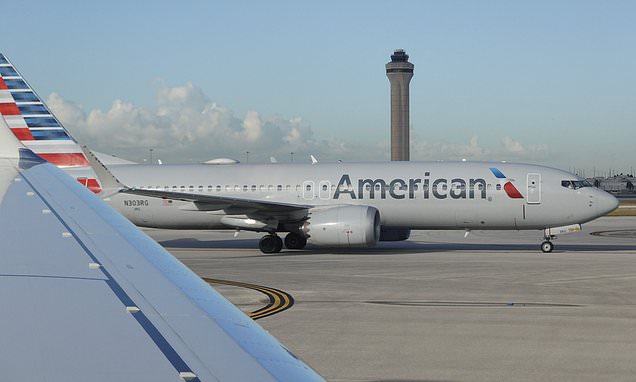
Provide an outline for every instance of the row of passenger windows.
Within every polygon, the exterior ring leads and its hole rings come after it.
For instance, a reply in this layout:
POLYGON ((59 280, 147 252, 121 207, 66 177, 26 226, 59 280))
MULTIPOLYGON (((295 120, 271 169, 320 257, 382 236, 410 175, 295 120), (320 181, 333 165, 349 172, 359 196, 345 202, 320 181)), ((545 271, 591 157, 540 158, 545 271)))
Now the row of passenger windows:
MULTIPOLYGON (((219 192, 223 191, 230 192, 242 192, 271 191, 299 191, 303 190, 303 186, 298 184, 293 187, 290 185, 236 185, 209 185, 205 187, 202 185, 196 186, 142 186, 141 189, 152 189, 168 191, 180 191, 219 192)), ((453 184, 452 189, 457 190, 473 189, 480 190, 483 188, 481 184, 476 184, 475 187, 466 187, 465 185, 453 184)), ((322 184, 317 188, 323 191, 335 190, 336 186, 332 184, 322 184)), ((422 189, 437 189, 437 187, 428 187, 421 185, 415 184, 413 188, 416 191, 422 189)), ((407 191, 409 186, 401 185, 395 185, 394 190, 407 191)), ((354 190, 354 186, 341 186, 339 191, 350 191, 354 190)), ((307 192, 313 189, 313 184, 307 183, 303 185, 307 192)), ((439 189, 445 190, 449 189, 447 184, 440 184, 439 189)), ((382 185, 376 184, 374 188, 377 191, 382 191, 382 185)), ((366 183, 365 190, 370 191, 372 186, 366 183)), ((387 185, 383 188, 389 191, 391 186, 387 185)), ((497 184, 496 189, 501 191, 501 185, 497 184)), ((493 186, 489 183, 486 187, 490 190, 493 186)))
MULTIPOLYGON (((184 190, 192 191, 196 190, 200 192, 207 191, 207 192, 236 191, 245 191, 243 192, 252 191, 292 191, 292 185, 276 185, 278 186, 270 185, 250 185, 252 186, 244 185, 243 186, 237 185, 224 185, 226 186, 218 185, 214 186, 210 185, 206 187, 200 185, 196 187, 192 185, 188 186, 142 186, 141 189, 152 189, 170 191, 186 191, 184 190)), ((300 191, 301 189, 301 185, 296 185, 295 190, 300 191)), ((334 185, 331 189, 335 189, 334 185)))

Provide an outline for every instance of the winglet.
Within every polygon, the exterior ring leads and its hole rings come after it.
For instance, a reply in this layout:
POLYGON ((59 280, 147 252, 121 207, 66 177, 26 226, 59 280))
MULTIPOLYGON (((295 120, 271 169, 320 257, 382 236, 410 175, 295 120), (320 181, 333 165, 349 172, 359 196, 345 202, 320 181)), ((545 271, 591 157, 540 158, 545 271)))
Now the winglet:
POLYGON ((107 188, 112 192, 108 195, 99 195, 103 197, 106 197, 119 192, 119 190, 128 188, 118 180, 106 167, 86 146, 82 145, 81 148, 84 154, 92 168, 99 180, 102 186, 103 194, 107 188))
POLYGON ((317 158, 313 155, 310 155, 310 156, 312 163, 313 164, 317 164, 318 162, 317 158))
POLYGON ((0 158, 12 158, 17 159, 20 155, 20 149, 23 149, 24 147, 20 141, 16 137, 9 127, 3 115, 0 113, 0 158))

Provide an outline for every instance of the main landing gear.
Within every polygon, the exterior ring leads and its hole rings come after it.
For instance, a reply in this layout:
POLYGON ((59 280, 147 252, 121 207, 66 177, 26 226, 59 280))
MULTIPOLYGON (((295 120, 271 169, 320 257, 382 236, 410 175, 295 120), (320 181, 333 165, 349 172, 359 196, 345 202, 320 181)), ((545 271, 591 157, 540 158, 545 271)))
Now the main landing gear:
POLYGON ((276 253, 280 252, 283 246, 283 241, 278 235, 274 234, 269 234, 262 237, 259 242, 259 249, 264 253, 276 253))
MULTIPOLYGON (((274 233, 263 236, 260 240, 259 245, 259 249, 264 253, 277 253, 281 251, 283 247, 283 240, 277 235, 274 233)), ((291 249, 303 249, 306 245, 307 239, 301 235, 296 233, 291 232, 286 235, 284 243, 286 248, 291 249)))

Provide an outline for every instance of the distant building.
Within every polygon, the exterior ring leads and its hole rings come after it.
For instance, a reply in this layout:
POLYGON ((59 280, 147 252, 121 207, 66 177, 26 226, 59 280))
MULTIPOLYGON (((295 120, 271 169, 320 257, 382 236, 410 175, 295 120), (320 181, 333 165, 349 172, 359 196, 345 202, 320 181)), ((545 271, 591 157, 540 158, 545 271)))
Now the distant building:
POLYGON ((587 178, 595 187, 615 194, 627 194, 636 193, 635 188, 636 182, 636 178, 631 175, 618 175, 607 178, 603 177, 587 178))

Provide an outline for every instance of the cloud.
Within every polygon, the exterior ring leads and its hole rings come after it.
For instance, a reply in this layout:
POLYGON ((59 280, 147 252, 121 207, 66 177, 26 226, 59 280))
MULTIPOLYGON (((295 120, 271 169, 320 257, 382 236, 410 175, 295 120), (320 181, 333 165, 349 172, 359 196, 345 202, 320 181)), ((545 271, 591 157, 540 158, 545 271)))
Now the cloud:
POLYGON ((332 160, 342 157, 348 147, 345 143, 332 139, 316 139, 310 126, 300 117, 287 118, 277 115, 265 117, 256 111, 250 110, 242 117, 235 115, 232 111, 209 100, 199 88, 190 83, 181 86, 169 87, 161 83, 156 95, 156 104, 151 107, 142 107, 123 100, 115 100, 108 110, 95 109, 87 111, 81 106, 65 99, 57 93, 51 93, 46 103, 77 140, 97 150, 136 160, 145 158, 149 148, 153 149, 162 160, 176 162, 204 161, 217 157, 233 157, 241 160, 245 151, 251 151, 250 158, 276 156, 288 158, 291 152, 301 155, 315 153, 332 160))
POLYGON ((518 141, 516 141, 509 137, 504 137, 500 141, 505 151, 511 153, 525 153, 526 151, 525 147, 518 141))
POLYGON ((506 136, 500 140, 500 147, 502 150, 502 155, 509 158, 513 159, 536 160, 545 159, 545 157, 549 152, 549 148, 547 144, 525 145, 518 141, 510 137, 506 136))
MULTIPOLYGON (((79 142, 99 151, 138 161, 147 158, 151 147, 154 151, 154 155, 167 163, 200 162, 219 157, 229 157, 241 160, 245 158, 245 152, 250 151, 250 161, 265 162, 273 155, 283 162, 288 160, 292 151, 296 161, 307 161, 310 154, 315 154, 321 161, 386 160, 390 158, 388 141, 362 143, 366 139, 325 137, 317 138, 311 127, 300 117, 287 118, 280 115, 265 115, 254 110, 247 111, 244 116, 239 116, 229 109, 210 100, 201 89, 190 83, 171 87, 160 81, 153 106, 145 107, 119 99, 115 100, 107 110, 95 109, 87 111, 80 105, 64 99, 60 94, 52 93, 47 100, 47 104, 69 131, 79 142)), ((502 160, 520 160, 533 161, 545 159, 548 146, 523 144, 508 136, 498 139, 487 138, 486 142, 499 142, 499 146, 490 147, 481 145, 477 136, 470 137, 467 142, 431 142, 411 135, 411 156, 413 160, 502 160)))

